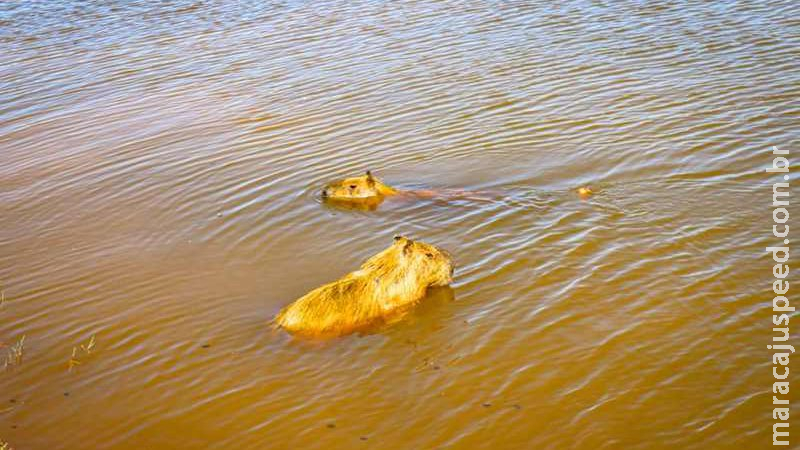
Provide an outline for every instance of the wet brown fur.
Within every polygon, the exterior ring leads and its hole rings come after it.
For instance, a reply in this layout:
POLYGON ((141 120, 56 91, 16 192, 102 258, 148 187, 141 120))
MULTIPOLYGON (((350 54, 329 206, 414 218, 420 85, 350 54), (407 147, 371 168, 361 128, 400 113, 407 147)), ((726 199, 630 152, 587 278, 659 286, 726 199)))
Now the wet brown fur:
POLYGON ((367 260, 357 271, 348 274, 336 281, 315 289, 283 309, 275 318, 275 324, 293 333, 307 335, 342 335, 363 329, 388 320, 393 316, 408 310, 424 297, 428 287, 448 285, 452 280, 453 265, 450 256, 445 252, 431 245, 397 236, 393 245, 367 260))

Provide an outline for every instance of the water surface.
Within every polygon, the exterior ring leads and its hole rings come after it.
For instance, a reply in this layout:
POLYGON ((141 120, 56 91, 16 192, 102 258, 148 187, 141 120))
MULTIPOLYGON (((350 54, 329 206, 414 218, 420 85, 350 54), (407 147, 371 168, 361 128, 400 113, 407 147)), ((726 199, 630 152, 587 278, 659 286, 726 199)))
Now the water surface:
POLYGON ((0 373, 0 438, 19 449, 353 449, 747 449, 769 446, 771 429, 769 281, 771 179, 763 173, 772 145, 798 152, 800 27, 794 2, 551 2, 189 2, 86 2, 58 1, 0 3, 0 280, 6 301, 0 308, 0 342, 11 345, 25 335, 24 361, 0 373), (377 333, 316 344, 272 332, 267 323, 278 310, 313 288, 343 275, 391 243, 397 232, 449 249, 458 263, 452 297, 437 294, 405 321, 377 333), (460 188, 503 193, 497 200, 387 204, 373 212, 325 208, 314 195, 325 182, 369 169, 399 188, 460 188), (77 348, 78 365, 67 370, 72 351, 96 336, 91 354, 77 348), (573 190, 588 183, 599 193, 583 202, 573 190))

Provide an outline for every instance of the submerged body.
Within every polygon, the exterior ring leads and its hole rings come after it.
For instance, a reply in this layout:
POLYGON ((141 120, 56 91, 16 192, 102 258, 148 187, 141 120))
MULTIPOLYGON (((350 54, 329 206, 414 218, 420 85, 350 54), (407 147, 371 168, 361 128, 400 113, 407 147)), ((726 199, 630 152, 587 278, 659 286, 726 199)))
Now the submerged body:
MULTIPOLYGON (((326 204, 346 209, 375 210, 388 198, 410 201, 421 200, 430 200, 442 202, 461 200, 468 200, 482 202, 491 202, 502 197, 500 193, 483 191, 479 192, 460 189, 431 189, 401 190, 388 185, 367 171, 365 175, 347 178, 330 183, 322 190, 321 195, 326 204)), ((589 186, 583 186, 574 190, 582 200, 587 200, 597 192, 589 186)))
POLYGON ((376 177, 368 170, 365 175, 343 179, 329 184, 321 191, 322 198, 331 203, 343 206, 347 204, 354 206, 363 205, 367 209, 374 209, 388 197, 411 200, 420 199, 440 199, 445 200, 466 199, 482 201, 488 201, 492 198, 485 193, 480 193, 457 189, 434 190, 430 189, 410 190, 400 190, 386 184, 376 177))
POLYGON ((306 335, 342 335, 363 329, 388 320, 413 306, 424 297, 429 287, 447 285, 452 281, 453 265, 450 256, 445 252, 431 245, 397 236, 393 245, 369 259, 356 271, 350 273, 336 281, 315 289, 283 309, 275 318, 275 323, 289 332, 306 335))

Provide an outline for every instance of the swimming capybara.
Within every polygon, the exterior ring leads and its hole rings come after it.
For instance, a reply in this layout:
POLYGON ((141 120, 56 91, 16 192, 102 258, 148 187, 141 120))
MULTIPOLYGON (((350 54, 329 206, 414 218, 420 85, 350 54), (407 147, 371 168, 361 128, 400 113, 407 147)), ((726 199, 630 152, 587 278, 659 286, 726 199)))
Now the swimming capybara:
POLYGON ((322 190, 322 197, 336 200, 347 199, 361 199, 378 198, 398 194, 397 190, 386 185, 368 170, 365 175, 357 177, 346 178, 329 184, 322 190))
POLYGON ((346 334, 368 328, 407 311, 425 296, 427 289, 434 286, 445 286, 452 282, 453 264, 450 255, 437 247, 400 236, 395 236, 393 245, 370 258, 357 270, 348 274, 336 281, 315 289, 286 307, 275 318, 275 324, 295 334, 317 336, 333 336, 346 334))
POLYGON ((489 201, 493 199, 489 193, 473 192, 460 189, 447 189, 435 190, 429 189, 401 190, 390 186, 382 182, 368 170, 365 175, 343 179, 329 184, 322 190, 321 195, 326 202, 335 206, 345 206, 371 210, 375 209, 387 197, 396 197, 401 199, 412 200, 426 199, 431 200, 453 200, 462 199, 484 201, 489 201))

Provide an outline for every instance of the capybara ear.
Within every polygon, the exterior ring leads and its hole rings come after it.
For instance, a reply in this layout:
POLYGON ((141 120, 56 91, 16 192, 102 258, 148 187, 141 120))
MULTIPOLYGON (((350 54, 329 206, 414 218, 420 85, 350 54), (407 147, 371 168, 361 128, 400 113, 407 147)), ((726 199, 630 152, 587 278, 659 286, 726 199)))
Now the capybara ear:
POLYGON ((368 170, 366 173, 367 181, 368 185, 374 185, 375 183, 375 179, 372 175, 371 171, 368 170))
POLYGON ((395 242, 397 242, 401 241, 405 239, 402 235, 395 235, 393 238, 395 242))
POLYGON ((404 246, 403 247, 403 252, 405 255, 409 255, 410 254, 412 249, 413 241, 409 239, 407 239, 404 246))

